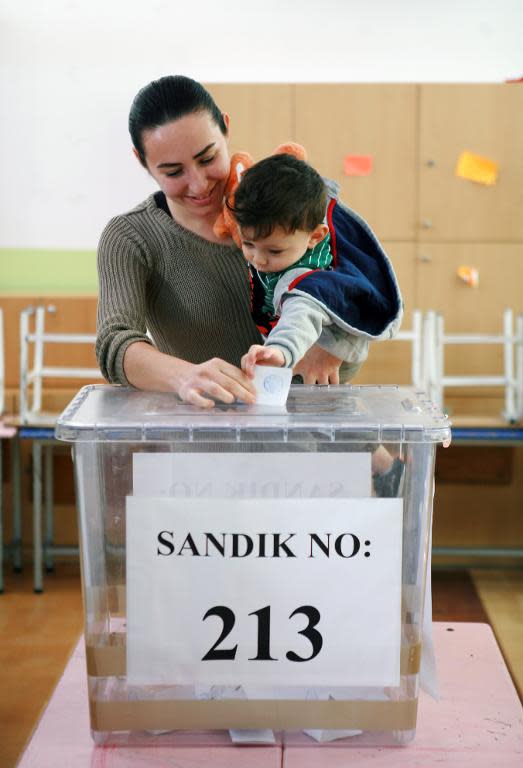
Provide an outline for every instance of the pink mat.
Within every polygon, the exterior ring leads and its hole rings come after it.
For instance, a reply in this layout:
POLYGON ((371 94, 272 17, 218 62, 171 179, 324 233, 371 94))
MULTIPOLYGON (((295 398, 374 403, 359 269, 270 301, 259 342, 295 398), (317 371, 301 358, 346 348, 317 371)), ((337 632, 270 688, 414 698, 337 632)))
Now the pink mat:
POLYGON ((521 705, 490 628, 483 624, 434 624, 434 633, 442 698, 438 704, 422 694, 420 698, 417 733, 414 742, 406 747, 386 748, 347 746, 348 740, 319 745, 303 734, 291 735, 284 748, 280 742, 273 746, 233 746, 226 733, 208 733, 199 735, 199 746, 188 745, 189 736, 182 734, 167 745, 158 737, 153 745, 121 747, 96 747, 90 738, 83 640, 78 644, 19 764, 19 768, 55 768, 62 765, 72 768, 154 768, 161 766, 235 768, 327 768, 343 768, 369 765, 408 768, 442 765, 478 768, 500 766, 507 768, 523 767, 523 722, 521 705))

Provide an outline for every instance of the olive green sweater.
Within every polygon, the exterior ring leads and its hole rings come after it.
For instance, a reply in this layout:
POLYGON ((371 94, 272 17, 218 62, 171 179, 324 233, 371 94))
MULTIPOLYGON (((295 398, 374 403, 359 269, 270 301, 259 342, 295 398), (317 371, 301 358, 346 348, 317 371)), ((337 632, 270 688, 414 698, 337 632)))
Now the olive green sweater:
POLYGON ((103 375, 112 383, 128 384, 123 368, 124 353, 130 344, 137 341, 149 341, 147 330, 160 351, 199 364, 216 356, 238 366, 241 358, 253 343, 260 343, 260 335, 251 317, 248 269, 241 251, 235 247, 212 243, 184 228, 158 206, 153 194, 148 199, 128 213, 113 218, 103 231, 98 250, 99 293, 96 354, 103 375))

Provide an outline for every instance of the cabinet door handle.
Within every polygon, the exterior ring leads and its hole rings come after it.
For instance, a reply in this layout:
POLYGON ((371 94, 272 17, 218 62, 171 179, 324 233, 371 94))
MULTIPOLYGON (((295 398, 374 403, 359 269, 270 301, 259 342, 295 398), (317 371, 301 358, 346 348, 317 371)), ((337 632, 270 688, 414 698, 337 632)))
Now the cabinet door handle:
POLYGON ((418 255, 418 261, 422 263, 430 263, 432 260, 432 256, 428 254, 424 253, 418 255))
POLYGON ((431 229, 433 226, 433 224, 431 220, 427 219, 422 219, 421 222, 421 227, 424 229, 431 229))

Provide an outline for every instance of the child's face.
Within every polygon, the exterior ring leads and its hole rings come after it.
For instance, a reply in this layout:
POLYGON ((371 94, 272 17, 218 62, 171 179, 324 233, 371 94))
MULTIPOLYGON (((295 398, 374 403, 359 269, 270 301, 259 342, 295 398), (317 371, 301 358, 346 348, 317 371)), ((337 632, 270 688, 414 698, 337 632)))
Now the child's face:
POLYGON ((253 230, 247 229, 240 229, 243 252, 248 262, 252 264, 259 272, 279 272, 289 267, 300 259, 308 249, 313 247, 325 237, 328 228, 324 225, 320 225, 312 233, 299 230, 289 233, 280 227, 276 227, 268 237, 264 238, 253 239, 253 230))

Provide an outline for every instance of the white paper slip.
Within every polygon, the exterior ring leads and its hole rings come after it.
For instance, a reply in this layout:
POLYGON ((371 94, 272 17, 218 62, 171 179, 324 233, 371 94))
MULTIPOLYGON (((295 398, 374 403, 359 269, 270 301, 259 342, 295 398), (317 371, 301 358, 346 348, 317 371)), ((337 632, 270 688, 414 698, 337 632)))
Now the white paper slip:
POLYGON ((234 743, 255 744, 275 744, 275 737, 273 731, 268 729, 254 730, 256 729, 230 729, 229 734, 231 739, 234 743))
POLYGON ((256 404, 260 405, 279 406, 283 406, 286 402, 288 395, 292 378, 292 369, 260 365, 255 367, 254 372, 254 383, 256 390, 256 404))

